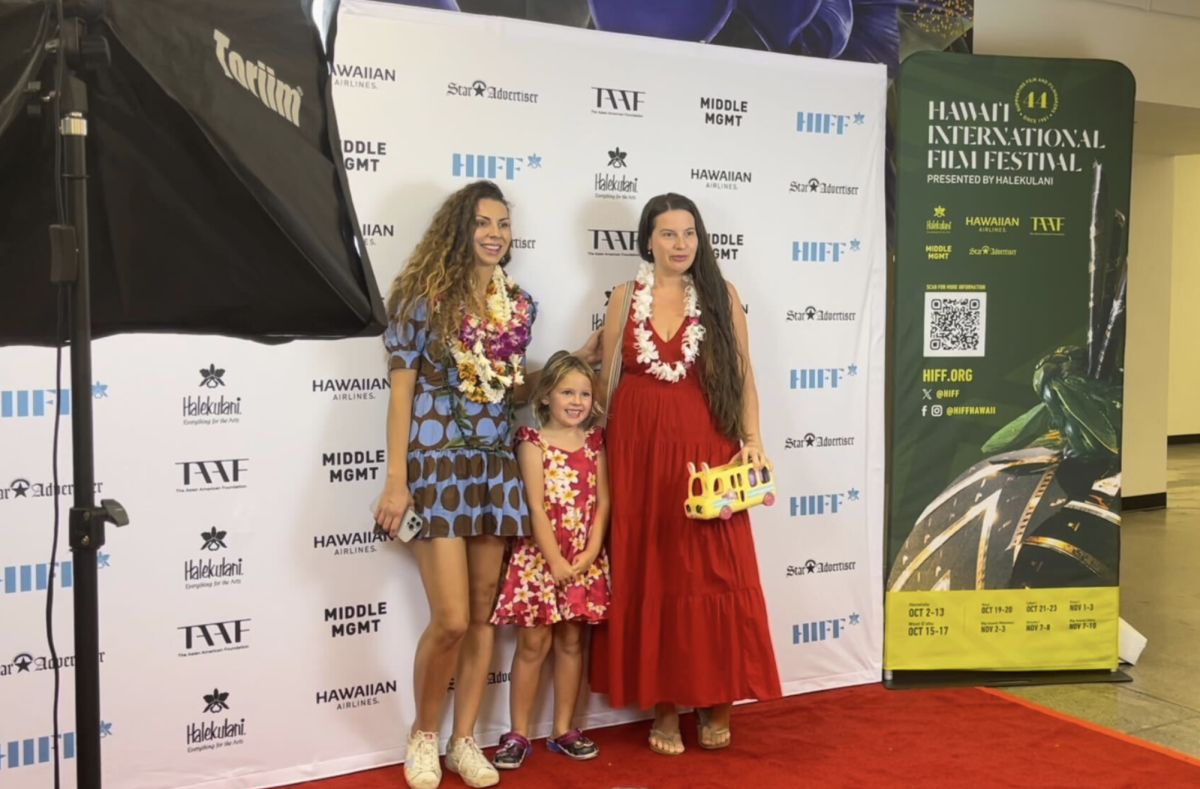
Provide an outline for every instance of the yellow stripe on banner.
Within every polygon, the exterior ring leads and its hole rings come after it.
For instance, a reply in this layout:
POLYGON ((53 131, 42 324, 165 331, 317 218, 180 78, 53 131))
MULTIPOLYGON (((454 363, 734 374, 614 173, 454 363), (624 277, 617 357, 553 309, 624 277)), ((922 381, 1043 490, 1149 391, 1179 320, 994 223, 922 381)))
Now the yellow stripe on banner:
POLYGON ((1082 588, 890 592, 885 597, 884 669, 891 670, 1066 670, 1115 669, 1118 665, 1119 611, 1119 586, 1082 588))

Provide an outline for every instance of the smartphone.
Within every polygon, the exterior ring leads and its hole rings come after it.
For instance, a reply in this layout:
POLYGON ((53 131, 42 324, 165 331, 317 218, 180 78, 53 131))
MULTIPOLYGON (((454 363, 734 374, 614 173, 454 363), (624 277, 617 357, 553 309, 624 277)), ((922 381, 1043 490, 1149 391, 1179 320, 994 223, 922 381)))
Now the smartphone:
MULTIPOLYGON (((420 534, 423 528, 423 521, 410 504, 401 521, 397 536, 401 541, 407 543, 420 534)), ((373 500, 368 508, 373 517, 379 505, 381 494, 373 500)), ((375 522, 375 530, 383 532, 383 528, 375 522)))

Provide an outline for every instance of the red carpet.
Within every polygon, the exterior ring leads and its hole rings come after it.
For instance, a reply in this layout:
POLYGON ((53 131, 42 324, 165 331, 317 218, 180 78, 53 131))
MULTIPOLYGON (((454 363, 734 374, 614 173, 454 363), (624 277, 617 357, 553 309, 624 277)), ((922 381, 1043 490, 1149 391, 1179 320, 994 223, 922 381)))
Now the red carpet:
MULTIPOLYGON (((997 693, 968 688, 893 692, 874 685, 805 695, 734 710, 734 745, 722 752, 706 752, 696 745, 694 717, 682 719, 687 752, 681 757, 660 757, 645 748, 648 723, 592 731, 603 753, 592 762, 578 764, 547 752, 542 741, 521 770, 503 775, 501 785, 524 789, 697 789, 817 787, 906 787, 972 789, 1086 787, 1090 789, 1151 789, 1200 786, 1200 760, 1038 708, 997 693)), ((298 785, 304 789, 404 789, 401 766, 298 785)), ((456 789, 464 785, 457 776, 447 773, 441 786, 456 789)))

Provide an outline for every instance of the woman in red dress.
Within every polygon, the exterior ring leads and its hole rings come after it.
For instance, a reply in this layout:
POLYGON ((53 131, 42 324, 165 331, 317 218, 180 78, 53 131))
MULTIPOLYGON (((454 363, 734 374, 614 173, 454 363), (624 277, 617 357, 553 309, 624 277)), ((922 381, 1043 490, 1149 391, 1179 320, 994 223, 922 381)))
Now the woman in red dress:
POLYGON ((729 746, 731 705, 738 700, 778 698, 781 692, 749 516, 741 511, 728 520, 688 520, 684 510, 689 478, 688 464, 718 466, 734 460, 768 466, 759 431, 759 405, 749 353, 746 320, 737 291, 723 279, 697 207, 683 195, 667 194, 653 198, 643 211, 637 236, 643 263, 636 282, 616 287, 611 297, 604 330, 601 391, 607 391, 611 375, 619 376, 609 407, 607 442, 612 494, 610 548, 612 602, 608 623, 593 635, 590 671, 592 691, 609 694, 612 705, 656 709, 649 746, 658 753, 675 756, 684 752, 678 706, 696 707, 700 747, 715 749, 729 746), (628 319, 621 313, 626 290, 633 287, 628 319), (622 346, 620 370, 612 370, 618 344, 622 346))

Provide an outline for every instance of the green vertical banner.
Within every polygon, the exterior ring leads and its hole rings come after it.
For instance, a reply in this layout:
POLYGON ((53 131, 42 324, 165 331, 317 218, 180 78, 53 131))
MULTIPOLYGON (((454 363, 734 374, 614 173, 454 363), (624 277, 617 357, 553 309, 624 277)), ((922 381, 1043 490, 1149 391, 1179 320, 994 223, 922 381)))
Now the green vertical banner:
POLYGON ((897 238, 894 284, 885 643, 885 669, 1019 671, 1117 668, 1118 664, 1121 446, 1128 228, 1135 84, 1127 67, 1109 61, 973 56, 929 52, 915 54, 903 63, 898 79, 897 238))

